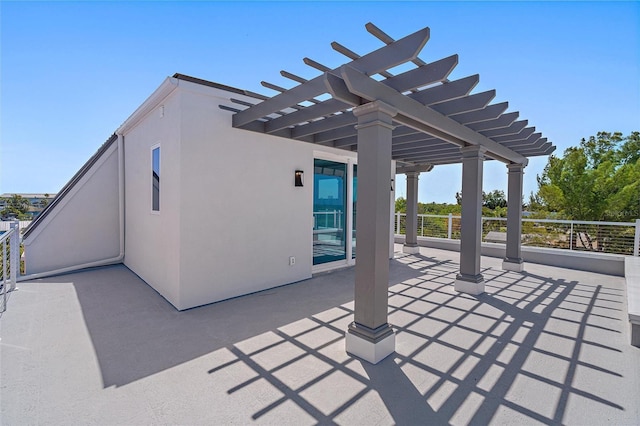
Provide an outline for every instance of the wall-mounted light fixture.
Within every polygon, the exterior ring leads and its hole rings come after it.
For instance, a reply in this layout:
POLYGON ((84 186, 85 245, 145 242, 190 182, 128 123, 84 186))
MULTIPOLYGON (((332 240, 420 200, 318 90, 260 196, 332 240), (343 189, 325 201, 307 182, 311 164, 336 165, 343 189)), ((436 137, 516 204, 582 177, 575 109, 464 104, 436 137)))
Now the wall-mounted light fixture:
POLYGON ((391 189, 389 190, 394 191, 394 180, 392 177, 390 184, 391 182, 391 189))
POLYGON ((298 187, 303 187, 304 185, 304 172, 301 170, 296 170, 295 173, 295 186, 298 187))

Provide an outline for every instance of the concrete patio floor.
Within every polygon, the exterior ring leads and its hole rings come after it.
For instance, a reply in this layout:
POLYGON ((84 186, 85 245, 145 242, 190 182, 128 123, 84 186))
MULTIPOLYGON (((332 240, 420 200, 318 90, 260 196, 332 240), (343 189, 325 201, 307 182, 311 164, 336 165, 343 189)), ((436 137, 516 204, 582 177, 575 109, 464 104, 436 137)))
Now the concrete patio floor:
POLYGON ((344 332, 353 315, 353 268, 316 276, 310 280, 182 312, 176 310, 124 266, 113 266, 19 284, 0 320, 1 354, 1 425, 139 424, 350 424, 355 425, 416 424, 640 424, 640 350, 629 345, 624 278, 532 264, 526 264, 526 273, 502 272, 500 259, 482 258, 487 293, 477 297, 455 293, 452 285, 458 266, 458 253, 422 248, 420 255, 397 254, 391 265, 389 321, 397 331, 396 353, 375 366, 348 356, 344 350, 344 332))

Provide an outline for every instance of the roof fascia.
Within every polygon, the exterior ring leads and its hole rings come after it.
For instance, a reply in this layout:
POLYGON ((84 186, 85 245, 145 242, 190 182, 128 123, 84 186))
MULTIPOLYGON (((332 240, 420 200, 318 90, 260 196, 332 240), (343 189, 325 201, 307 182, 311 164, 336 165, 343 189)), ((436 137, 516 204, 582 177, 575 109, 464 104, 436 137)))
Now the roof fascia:
POLYGON ((159 87, 134 111, 116 131, 116 134, 125 134, 134 127, 148 114, 154 109, 178 87, 179 79, 172 77, 167 77, 159 87))

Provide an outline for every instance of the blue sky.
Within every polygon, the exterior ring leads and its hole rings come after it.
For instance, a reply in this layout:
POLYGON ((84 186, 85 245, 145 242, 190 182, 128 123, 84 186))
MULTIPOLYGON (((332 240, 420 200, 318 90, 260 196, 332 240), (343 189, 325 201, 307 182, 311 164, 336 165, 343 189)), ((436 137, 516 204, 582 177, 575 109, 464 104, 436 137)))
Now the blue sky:
MULTIPOLYGON (((451 79, 480 73, 480 83, 473 92, 497 89, 495 102, 510 101, 509 111, 516 111, 558 146, 557 153, 600 131, 620 131, 625 134, 640 129, 640 2, 174 2, 30 2, 16 2, 0 0, 0 192, 57 192, 127 117, 160 85, 164 78, 177 72, 269 95, 275 94, 259 85, 262 79, 288 88, 293 84, 279 75, 281 69, 309 78, 319 74, 301 61, 306 56, 331 67, 344 63, 344 58, 329 47, 334 40, 361 54, 379 48, 382 43, 365 31, 364 24, 372 22, 396 39, 427 26, 431 28, 431 38, 419 56, 428 63, 457 52, 460 61, 451 79)), ((420 178, 420 202, 455 202, 454 193, 460 190, 460 166, 440 166, 420 178)), ((485 163, 484 190, 506 189, 506 166, 491 160, 485 163)), ((525 196, 536 189, 535 177, 546 165, 546 158, 533 158, 525 171, 525 196)), ((403 177, 398 175, 397 196, 405 193, 403 177)))

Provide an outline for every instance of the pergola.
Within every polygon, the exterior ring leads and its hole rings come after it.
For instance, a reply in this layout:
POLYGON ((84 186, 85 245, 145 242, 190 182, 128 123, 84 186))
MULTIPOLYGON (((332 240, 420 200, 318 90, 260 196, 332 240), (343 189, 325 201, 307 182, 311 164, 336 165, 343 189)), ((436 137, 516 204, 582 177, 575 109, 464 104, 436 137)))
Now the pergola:
POLYGON ((233 127, 358 152, 358 254, 355 273, 355 314, 346 334, 346 351, 375 364, 395 350, 395 334, 387 321, 389 268, 390 181, 392 160, 396 161, 396 173, 407 174, 407 230, 403 252, 417 253, 417 202, 419 173, 430 171, 435 165, 462 163, 462 209, 460 269, 454 284, 457 291, 475 294, 485 292, 480 266, 483 161, 486 157, 506 163, 508 170, 508 208, 506 254, 503 264, 504 269, 522 271, 520 239, 522 207, 522 176, 530 156, 549 155, 556 148, 524 120, 518 120, 519 112, 507 112, 508 102, 489 104, 495 96, 495 90, 470 94, 480 79, 475 75, 451 81, 447 78, 458 63, 457 54, 428 64, 417 57, 431 35, 427 27, 396 41, 369 22, 365 28, 385 45, 363 57, 334 41, 332 47, 350 60, 338 68, 330 68, 308 58, 304 62, 322 73, 310 81, 283 70, 281 75, 299 84, 289 90, 263 81, 263 86, 281 92, 273 97, 261 97, 261 102, 255 104, 240 100, 231 99, 239 108, 220 107, 233 112, 233 127), (394 75, 389 70, 401 65, 408 65, 410 70, 394 75))

